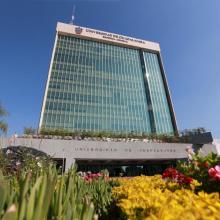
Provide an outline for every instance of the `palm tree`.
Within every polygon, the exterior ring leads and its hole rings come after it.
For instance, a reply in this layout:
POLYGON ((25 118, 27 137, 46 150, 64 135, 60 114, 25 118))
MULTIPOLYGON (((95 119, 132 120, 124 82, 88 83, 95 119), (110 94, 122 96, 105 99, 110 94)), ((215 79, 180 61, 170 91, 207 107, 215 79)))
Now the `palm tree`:
MULTIPOLYGON (((0 119, 0 131, 3 131, 1 132, 6 133, 8 129, 8 126, 6 122, 2 119, 0 119)), ((8 115, 7 111, 5 110, 1 104, 0 102, 0 118, 8 115)))

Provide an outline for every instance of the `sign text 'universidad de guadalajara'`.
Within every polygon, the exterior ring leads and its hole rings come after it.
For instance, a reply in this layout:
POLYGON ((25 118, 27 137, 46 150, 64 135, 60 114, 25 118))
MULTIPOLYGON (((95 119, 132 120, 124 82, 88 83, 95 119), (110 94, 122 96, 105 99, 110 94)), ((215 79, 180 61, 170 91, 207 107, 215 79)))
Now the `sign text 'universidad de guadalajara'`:
POLYGON ((115 34, 99 31, 88 29, 86 28, 85 30, 86 32, 95 34, 100 35, 104 38, 107 39, 114 40, 127 43, 128 41, 135 42, 143 44, 145 44, 145 41, 138 39, 127 37, 115 34))

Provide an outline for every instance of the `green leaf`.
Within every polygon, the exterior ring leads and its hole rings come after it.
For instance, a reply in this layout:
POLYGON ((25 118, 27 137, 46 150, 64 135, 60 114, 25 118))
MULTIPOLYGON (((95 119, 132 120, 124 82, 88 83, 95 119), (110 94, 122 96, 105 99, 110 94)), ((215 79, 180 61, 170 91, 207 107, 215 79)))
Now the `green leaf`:
POLYGON ((3 220, 17 220, 17 207, 15 205, 14 203, 13 206, 12 204, 6 212, 2 219, 3 220))

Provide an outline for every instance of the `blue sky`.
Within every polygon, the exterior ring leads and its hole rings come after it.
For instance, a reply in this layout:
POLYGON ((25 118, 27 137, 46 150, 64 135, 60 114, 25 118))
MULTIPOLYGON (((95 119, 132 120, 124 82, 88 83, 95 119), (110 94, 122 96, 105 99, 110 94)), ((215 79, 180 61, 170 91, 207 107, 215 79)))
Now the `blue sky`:
POLYGON ((22 134, 24 126, 37 127, 39 119, 41 107, 55 35, 56 21, 68 22, 70 21, 73 4, 76 6, 75 23, 79 25, 144 39, 159 42, 162 50, 162 54, 178 124, 179 129, 202 127, 212 131, 215 137, 220 137, 220 12, 220 0, 214 0, 88 0, 80 0, 76 1, 70 0, 0 0, 0 100, 10 114, 7 118, 9 126, 9 134, 16 132, 22 134))

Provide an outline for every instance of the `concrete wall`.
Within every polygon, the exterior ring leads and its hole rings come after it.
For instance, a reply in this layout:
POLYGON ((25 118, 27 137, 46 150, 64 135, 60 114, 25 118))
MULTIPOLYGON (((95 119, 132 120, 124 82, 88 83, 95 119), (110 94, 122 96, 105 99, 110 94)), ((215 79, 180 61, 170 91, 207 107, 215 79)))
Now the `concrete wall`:
MULTIPOLYGON (((117 142, 113 141, 109 142, 104 141, 68 140, 44 139, 20 138, 14 138, 13 140, 5 139, 1 139, 0 145, 4 147, 11 146, 25 146, 37 149, 44 152, 53 157, 58 158, 66 158, 66 170, 78 159, 86 159, 90 160, 94 159, 111 160, 157 160, 161 159, 163 160, 176 159, 187 158, 186 149, 187 146, 192 146, 191 144, 171 143, 145 143, 141 141, 135 142, 117 142)), ((216 153, 217 152, 215 146, 211 144, 205 144, 202 149, 202 153, 206 154, 212 151, 216 153)))

